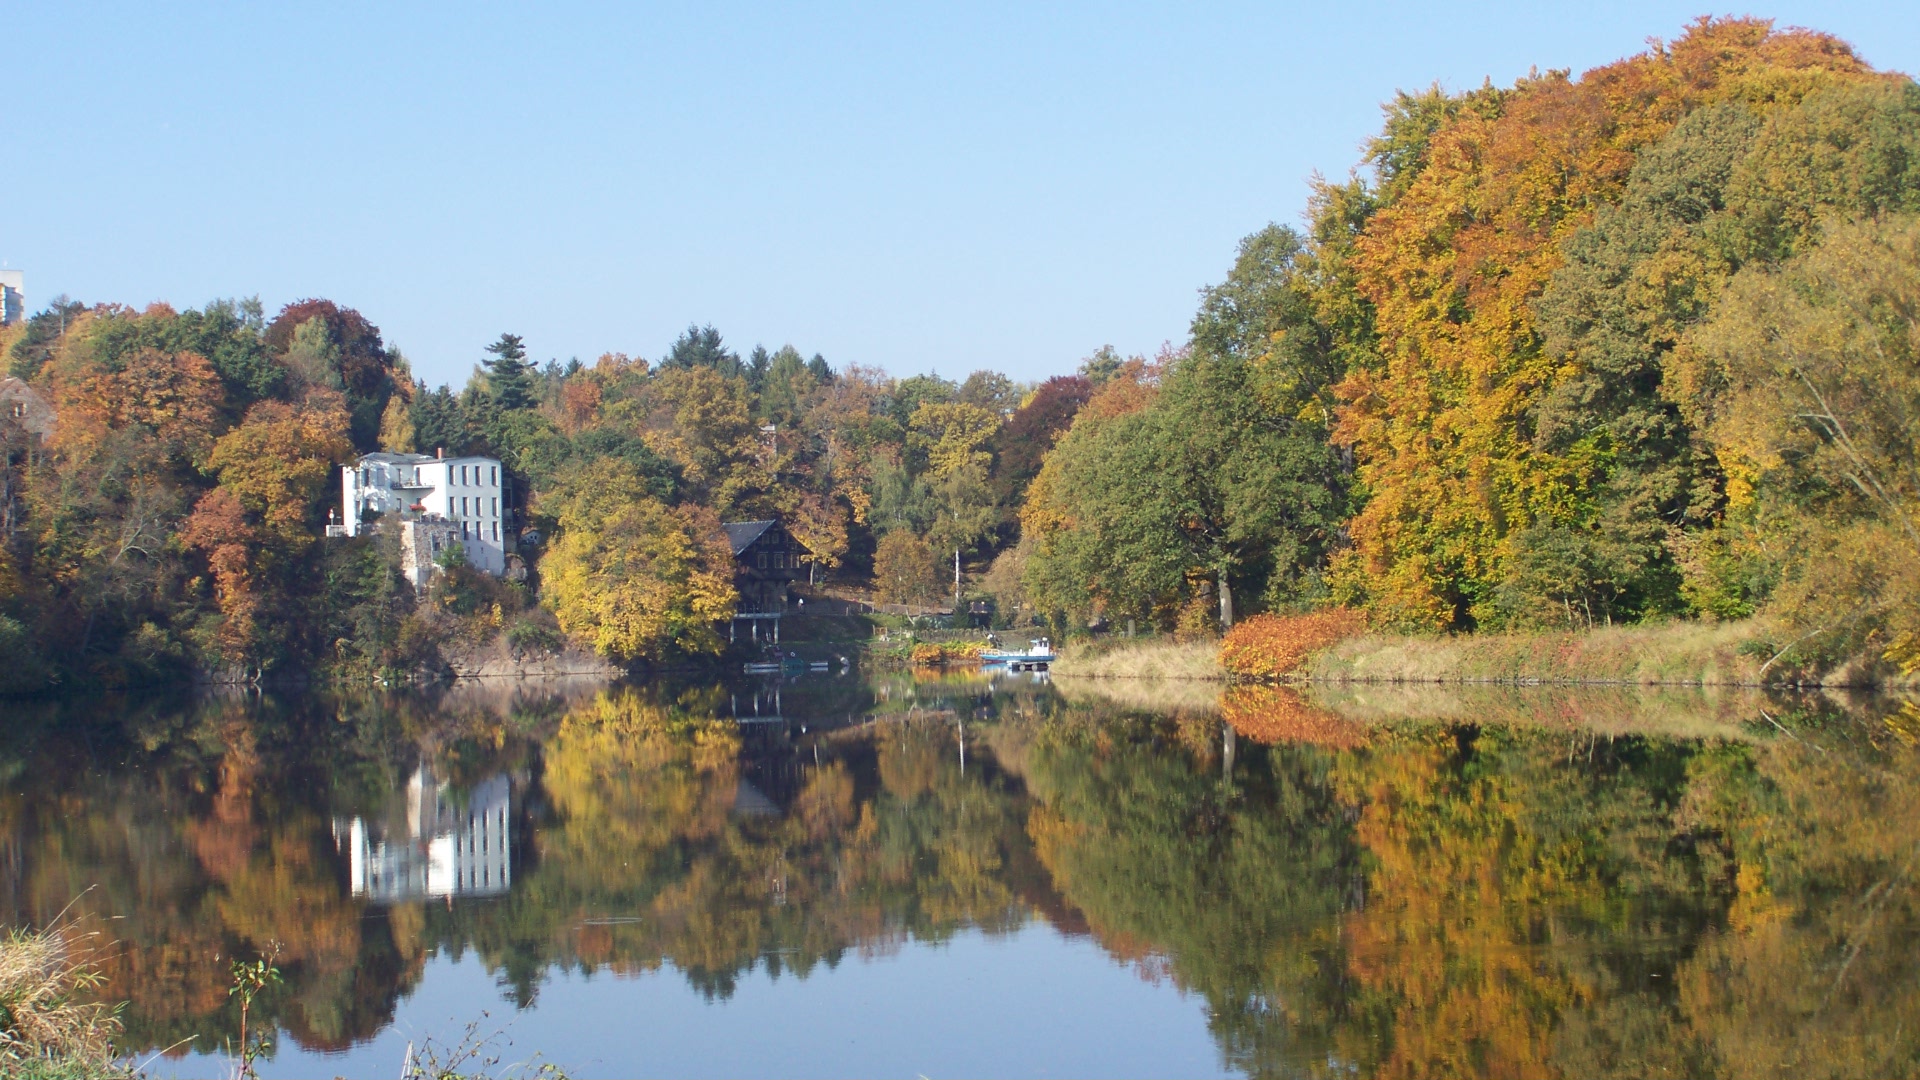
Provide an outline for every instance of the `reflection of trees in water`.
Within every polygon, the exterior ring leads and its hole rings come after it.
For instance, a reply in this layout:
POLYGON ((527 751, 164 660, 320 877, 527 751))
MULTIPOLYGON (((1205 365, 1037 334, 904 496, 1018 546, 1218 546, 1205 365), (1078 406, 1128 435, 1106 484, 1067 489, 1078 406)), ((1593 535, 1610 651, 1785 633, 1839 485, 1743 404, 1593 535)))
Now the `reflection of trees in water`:
POLYGON ((1005 881, 1006 847, 1021 840, 1017 789, 975 767, 962 776, 951 722, 890 724, 821 741, 825 756, 802 769, 787 806, 773 807, 746 776, 739 729, 715 715, 720 702, 700 691, 672 697, 628 689, 609 692, 568 714, 544 749, 543 791, 551 815, 535 833, 535 862, 504 903, 429 915, 446 942, 471 941, 520 1001, 528 1001, 550 965, 638 973, 670 962, 707 996, 729 996, 740 977, 760 966, 776 977, 837 964, 848 949, 886 952, 908 939, 940 940, 966 925, 1005 927, 1016 920, 1014 899, 1005 881))
POLYGON ((1360 902, 1360 854, 1333 784, 1334 753, 1313 746, 1264 754, 1242 748, 1230 779, 1223 778, 1209 750, 1222 736, 1219 726, 1194 717, 1151 717, 1086 708, 1044 727, 1028 755, 1027 778, 1036 803, 1027 827, 1060 892, 1083 911, 1101 943, 1151 977, 1165 977, 1209 1001, 1209 1023, 1230 1066, 1255 1072, 1328 1065, 1347 1013, 1338 916, 1360 902))
POLYGON ((1 919, 43 923, 77 897, 84 928, 101 930, 118 942, 103 962, 107 994, 128 1000, 126 1037, 129 1046, 168 1046, 197 1035, 208 1049, 238 1022, 228 990, 230 961, 265 953, 278 941, 286 981, 262 1003, 304 1046, 333 1049, 370 1036, 390 1020, 397 997, 417 981, 424 955, 399 918, 370 913, 345 896, 332 848, 326 802, 377 799, 394 742, 373 736, 419 722, 416 703, 307 701, 292 709, 270 699, 235 697, 189 706, 87 701, 54 709, 44 725, 12 729, 10 751, 33 763, 0 791, 0 819, 18 854, 1 919), (113 720, 98 724, 96 709, 113 720))
POLYGON ((109 963, 110 993, 130 997, 129 1036, 152 1046, 232 1029, 226 962, 281 944, 287 982, 264 1003, 302 1046, 340 1047, 378 1032, 434 954, 475 951, 522 1004, 555 969, 636 973, 671 965, 702 994, 725 997, 752 971, 778 978, 978 927, 1003 933, 1038 913, 1155 977, 1202 995, 1226 1062, 1252 1073, 1607 1075, 1625 1072, 1898 1074, 1912 1071, 1920 1029, 1914 877, 1920 854, 1920 758, 1906 725, 1838 718, 1754 743, 1599 737, 1549 728, 1370 724, 1363 739, 1286 695, 1241 693, 1224 715, 1247 729, 1236 744, 1207 711, 1152 715, 1060 701, 1037 687, 989 699, 978 679, 900 680, 861 693, 833 686, 807 707, 885 717, 866 726, 736 726, 725 717, 738 698, 720 687, 619 689, 566 700, 242 699, 190 708, 102 707, 102 718, 28 714, 12 728, 0 795, 0 900, 12 921, 44 920, 79 893, 124 944, 109 963), (450 799, 512 775, 517 844, 511 893, 494 900, 377 905, 352 897, 331 824, 336 815, 388 815, 420 760, 451 782, 450 799))
MULTIPOLYGON (((1111 950, 1204 995, 1227 1061, 1256 1074, 1317 1073, 1352 1065, 1362 1074, 1534 1076, 1632 1073, 1902 1075, 1914 1072, 1920 998, 1913 873, 1920 864, 1920 754, 1870 723, 1841 724, 1815 744, 1786 738, 1759 744, 1596 738, 1567 731, 1378 726, 1350 750, 1286 741, 1263 751, 1242 741, 1230 786, 1185 723, 1087 710, 1083 718, 1050 726, 1029 755, 1030 830, 1059 887, 1111 950)), ((1303 722, 1289 702, 1260 704, 1260 731, 1303 722)))

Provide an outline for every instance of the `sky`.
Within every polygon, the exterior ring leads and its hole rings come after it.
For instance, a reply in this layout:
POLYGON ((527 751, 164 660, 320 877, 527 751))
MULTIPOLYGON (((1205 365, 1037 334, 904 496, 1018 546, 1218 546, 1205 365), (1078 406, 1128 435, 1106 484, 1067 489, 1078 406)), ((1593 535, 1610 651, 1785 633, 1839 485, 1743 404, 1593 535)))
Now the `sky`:
MULTIPOLYGON (((61 293, 83 301, 198 306, 218 297, 258 295, 271 312, 302 297, 326 297, 365 313, 429 383, 461 383, 500 332, 522 334, 535 359, 592 359, 609 350, 657 359, 688 324, 713 324, 736 350, 785 344, 847 364, 958 378, 983 367, 1034 380, 1071 371, 1102 344, 1144 354, 1183 339, 1201 288, 1225 276, 1239 239, 1271 222, 1298 223, 1312 174, 1346 175, 1396 89, 1510 83, 1533 68, 1585 70, 1679 35, 1700 9, 1686 3, 1532 4, 564 4, 31 4, 0 2, 7 37, 0 263, 25 272, 29 309, 61 293)), ((1920 4, 1784 2, 1752 13, 1837 34, 1879 69, 1920 72, 1920 4)))

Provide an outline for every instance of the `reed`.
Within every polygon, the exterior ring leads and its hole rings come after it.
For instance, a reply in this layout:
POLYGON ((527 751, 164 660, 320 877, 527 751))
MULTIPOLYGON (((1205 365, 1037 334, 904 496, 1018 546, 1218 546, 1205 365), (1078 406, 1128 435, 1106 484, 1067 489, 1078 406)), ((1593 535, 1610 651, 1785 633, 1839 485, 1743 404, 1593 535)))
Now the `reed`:
POLYGON ((1337 642, 1311 655, 1299 671, 1314 682, 1432 683, 1543 683, 1609 685, 1760 685, 1764 649, 1755 648, 1762 634, 1752 622, 1712 623, 1678 622, 1670 624, 1607 628, 1579 633, 1481 634, 1446 636, 1415 636, 1368 633, 1337 642))
POLYGON ((1218 680, 1226 678, 1219 660, 1219 642, 1215 640, 1179 641, 1162 639, 1134 640, 1123 639, 1117 642, 1069 644, 1052 667, 1054 674, 1072 678, 1218 680))
POLYGON ((133 1070, 118 1060, 113 1041, 121 1029, 115 1008, 91 998, 101 979, 92 960, 98 950, 96 934, 81 931, 64 915, 45 928, 13 928, 0 937, 0 1075, 38 1080, 132 1076, 133 1070))

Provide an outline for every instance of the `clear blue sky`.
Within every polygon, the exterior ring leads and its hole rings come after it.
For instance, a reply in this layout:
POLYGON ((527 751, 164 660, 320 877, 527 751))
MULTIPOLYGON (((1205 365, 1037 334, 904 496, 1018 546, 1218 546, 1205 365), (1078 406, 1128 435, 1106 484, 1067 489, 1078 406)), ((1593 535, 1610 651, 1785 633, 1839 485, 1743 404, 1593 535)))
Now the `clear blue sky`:
MULTIPOLYGON (((258 294, 269 307, 320 295, 364 311, 431 382, 463 380, 485 344, 504 330, 522 334, 539 360, 620 350, 656 358, 688 322, 713 323, 736 348, 789 343, 833 361, 957 376, 987 366, 1027 379, 1065 372, 1102 343, 1141 353, 1183 336, 1200 287, 1224 275, 1238 238, 1270 221, 1297 222, 1310 173, 1345 174, 1395 88, 1509 82, 1533 67, 1586 69, 1679 34, 1698 6, 1663 2, 1476 6, 1429 4, 901 5, 403 5, 9 4, 0 259, 25 271, 31 308, 60 292, 91 302, 200 304, 219 296, 258 294)), ((1880 69, 1920 71, 1920 4, 1784 4, 1754 13, 1839 34, 1880 69)))

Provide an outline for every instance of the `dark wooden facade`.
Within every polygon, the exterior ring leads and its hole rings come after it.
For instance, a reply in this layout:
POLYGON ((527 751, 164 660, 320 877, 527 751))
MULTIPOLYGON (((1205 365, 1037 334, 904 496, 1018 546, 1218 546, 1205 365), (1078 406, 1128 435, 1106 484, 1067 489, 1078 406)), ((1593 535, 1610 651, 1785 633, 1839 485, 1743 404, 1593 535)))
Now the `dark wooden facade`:
POLYGON ((740 596, 737 611, 743 615, 777 614, 786 611, 791 583, 808 577, 806 557, 811 552, 787 530, 778 519, 730 524, 724 526, 732 546, 735 563, 735 583, 740 596))

